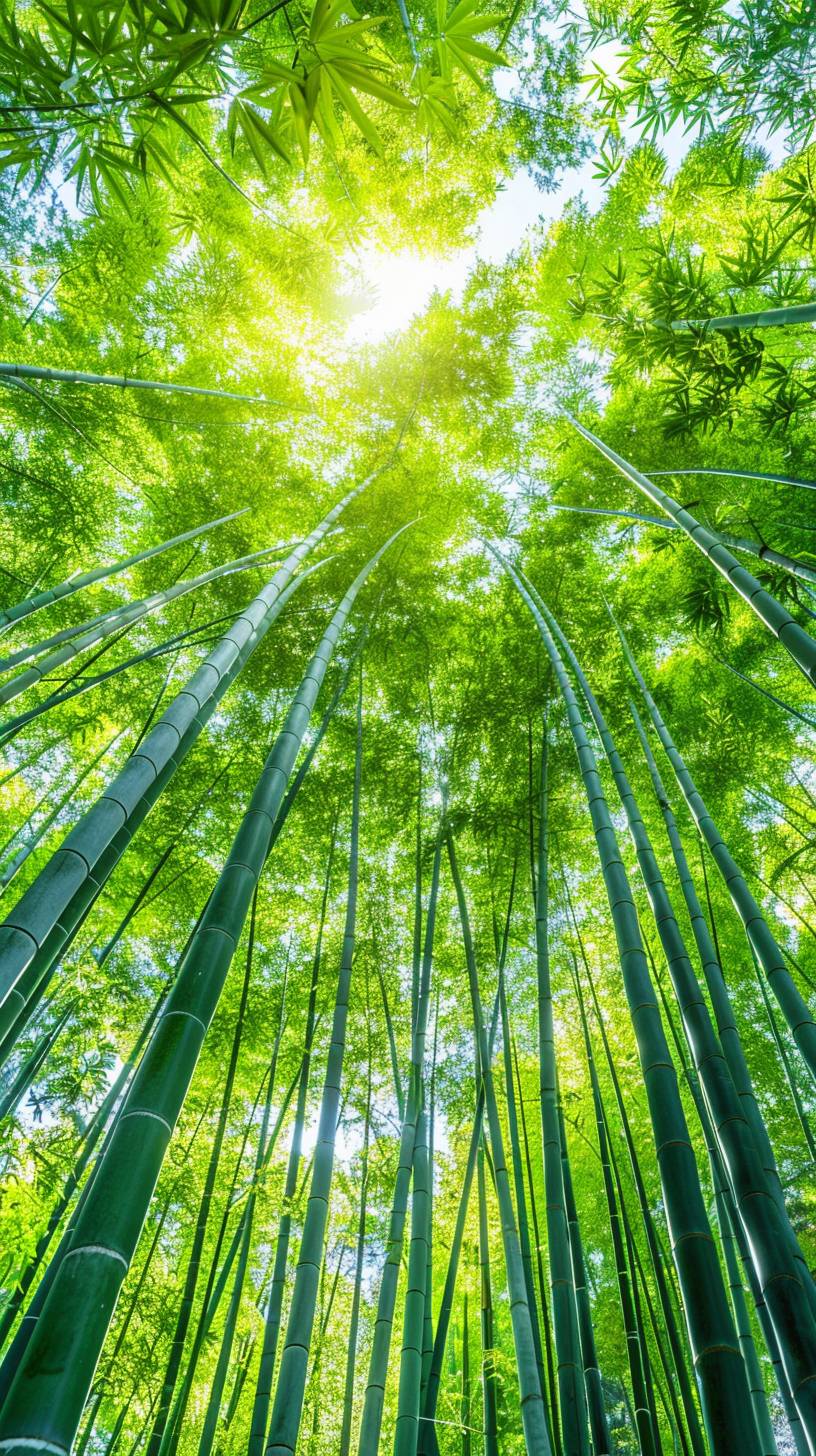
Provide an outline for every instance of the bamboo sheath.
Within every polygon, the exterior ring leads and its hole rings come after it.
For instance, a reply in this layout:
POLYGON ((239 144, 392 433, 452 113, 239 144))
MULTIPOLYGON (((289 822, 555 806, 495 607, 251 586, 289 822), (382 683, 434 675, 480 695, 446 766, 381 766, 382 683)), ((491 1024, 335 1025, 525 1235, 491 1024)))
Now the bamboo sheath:
POLYGON ((196 1065, 206 1031, 214 1013, 269 846, 272 829, 320 687, 336 643, 361 587, 399 531, 371 558, 342 599, 313 656, 257 784, 249 806, 139 1069, 75 1230, 71 1249, 61 1263, 36 1329, 24 1355, 0 1417, 0 1449, 23 1455, 33 1441, 69 1451, 113 1310, 134 1251, 165 1152, 196 1065))

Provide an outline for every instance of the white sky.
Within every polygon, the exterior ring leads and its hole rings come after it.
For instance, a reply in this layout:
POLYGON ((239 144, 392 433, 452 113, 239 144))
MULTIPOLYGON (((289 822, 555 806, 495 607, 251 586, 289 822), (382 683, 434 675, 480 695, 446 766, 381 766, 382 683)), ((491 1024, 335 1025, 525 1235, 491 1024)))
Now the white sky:
MULTIPOLYGON (((441 257, 413 251, 388 252, 371 248, 358 250, 354 256, 377 300, 350 320, 345 337, 350 345, 376 343, 390 333, 404 329, 413 317, 424 310, 434 292, 451 290, 457 299, 476 260, 498 263, 517 247, 527 229, 538 222, 551 222, 561 214, 566 201, 580 193, 592 213, 604 203, 605 186, 592 176, 597 162, 593 154, 580 166, 567 169, 556 192, 542 193, 523 169, 508 180, 491 205, 480 213, 476 243, 441 257)), ((658 142, 667 161, 669 176, 677 170, 695 138, 695 134, 684 134, 678 122, 658 142)), ((586 71, 598 64, 609 74, 616 70, 617 41, 598 48, 585 58, 586 71)), ((778 165, 785 155, 781 138, 757 137, 758 142, 770 152, 773 165, 778 165)), ((512 71, 496 77, 498 91, 507 95, 515 84, 512 71)), ((623 125, 623 137, 633 142, 640 139, 636 127, 623 125)))

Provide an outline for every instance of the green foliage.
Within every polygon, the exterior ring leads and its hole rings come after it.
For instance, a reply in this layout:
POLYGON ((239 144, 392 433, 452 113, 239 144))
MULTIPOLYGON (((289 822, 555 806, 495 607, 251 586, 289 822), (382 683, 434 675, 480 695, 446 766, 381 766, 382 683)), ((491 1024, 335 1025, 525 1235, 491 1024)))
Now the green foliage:
MULTIPOLYGON (((637 518, 653 508, 563 416, 564 406, 695 515, 808 633, 814 625, 816 363, 811 326, 706 328, 704 320, 813 303, 816 229, 806 8, 666 0, 655 9, 611 0, 577 19, 537 0, 499 12, 461 4, 264 4, 262 0, 9 0, 0 17, 0 359, 215 389, 224 397, 149 393, 41 379, 0 384, 0 575, 3 609, 96 567, 138 559, 1 627, 3 657, 159 592, 158 608, 66 657, 0 721, 0 891, 8 924, 62 842, 273 572, 261 561, 242 574, 210 575, 226 563, 305 536, 350 487, 373 475, 320 548, 310 574, 224 693, 19 1020, 3 1005, 0 1314, 7 1347, 67 1222, 111 1114, 104 1098, 185 963, 218 1002, 187 1088, 173 1075, 180 1111, 151 1196, 132 1159, 115 1186, 117 1216, 148 1211, 106 1339, 88 1287, 77 1347, 95 1372, 76 1450, 149 1450, 199 1225, 201 1258, 174 1392, 190 1398, 161 1455, 247 1451, 280 1228, 290 1242, 279 1289, 284 1331, 306 1226, 313 1298, 298 1452, 337 1453, 343 1421, 357 1449, 386 1255, 394 1294, 378 1449, 413 1443, 427 1325, 417 1295, 429 1204, 431 1323, 436 1326, 479 1097, 475 1040, 488 1067, 489 1121, 463 1231, 436 1410, 440 1456, 494 1449, 523 1453, 518 1371, 534 1400, 541 1366, 549 1425, 586 1443, 579 1398, 571 1425, 554 1404, 546 1341, 575 1356, 575 1309, 557 1160, 543 1158, 538 995, 553 1008, 545 1122, 555 1138, 557 1078, 582 1247, 599 1377, 587 1379, 597 1424, 599 1389, 617 1453, 647 1452, 643 1400, 666 1449, 705 1449, 668 1244, 676 1231, 656 1166, 650 1104, 595 842, 562 704, 534 622, 482 543, 516 559, 562 625, 613 732, 695 969, 697 944, 628 699, 636 690, 605 608, 610 602, 717 827, 767 920, 802 1005, 816 988, 813 735, 816 695, 775 638, 685 534, 637 518), (259 882, 243 1036, 234 1041, 249 937, 232 895, 224 923, 238 944, 219 1000, 202 939, 184 956, 310 655, 353 578, 398 527, 411 520, 363 590, 335 651, 311 726, 338 697, 259 882), (436 294, 384 342, 349 342, 365 252, 459 250, 519 166, 546 192, 595 150, 600 205, 568 195, 555 222, 530 231, 503 263, 476 262, 459 294, 436 294), (340 964, 351 977, 328 1202, 306 1220, 340 964), (420 871, 421 947, 441 814, 455 841, 461 895, 442 857, 424 1047, 417 1062, 416 870, 420 871), (408 1215, 412 1125, 425 1121, 434 1080, 434 1173, 395 1254, 392 1209, 408 1215), (535 934, 543 718, 549 749, 549 975, 535 934), (360 665, 363 715, 356 936, 344 945, 360 665), (199 1217, 232 1049, 237 1065, 207 1219, 199 1217), (514 887, 504 974, 507 1020, 485 1048, 511 883, 514 887), (280 1017, 281 1033, 267 1161, 258 1150, 265 1082, 280 1017), (660 147, 675 122, 701 134, 673 173, 660 147), (757 143, 760 127, 784 131, 792 155, 773 171, 757 143), (311 1076, 297 1095, 314 974, 316 1014, 311 1076), (673 1341, 684 1379, 665 1382, 673 1341), (622 54, 614 69, 595 50, 608 42, 622 54), (314 960, 325 884, 327 926, 314 960), (625 1152, 622 1105, 638 1163, 625 1152), (345 1360, 353 1316, 357 1358, 345 1360)), ((789 1020, 756 979, 744 928, 664 758, 659 761, 691 879, 720 954, 738 1038, 805 1260, 814 1262, 813 1093, 789 1020)), ((705 1205, 717 1204, 691 1061, 634 853, 620 844, 654 984, 677 1021, 664 1032, 705 1205)), ((787 1420, 749 1291, 746 1313, 781 1452, 787 1420)), ((301 1359, 302 1308, 291 1329, 287 1369, 301 1359)), ((616 828, 622 825, 613 777, 598 766, 616 828)))

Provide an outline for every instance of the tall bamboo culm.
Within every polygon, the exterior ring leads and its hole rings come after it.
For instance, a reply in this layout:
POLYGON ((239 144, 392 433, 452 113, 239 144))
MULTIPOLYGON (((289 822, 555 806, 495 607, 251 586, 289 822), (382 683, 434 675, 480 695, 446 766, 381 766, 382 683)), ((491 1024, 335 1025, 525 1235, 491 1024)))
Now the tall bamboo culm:
POLYGON ((599 733, 621 799, 691 1051, 719 1153, 722 1158, 759 1281, 770 1314, 789 1383, 807 1436, 816 1451, 816 1322, 813 1317, 811 1276, 801 1257, 782 1201, 776 1199, 768 1182, 754 1135, 741 1103, 687 951, 646 827, 611 733, 569 642, 535 591, 532 596, 570 661, 599 733))
POLYGON ((761 1456, 754 1426, 747 1381, 700 1186, 699 1176, 679 1093, 677 1079, 651 984, 634 902, 591 747, 572 686, 555 643, 544 618, 519 574, 495 551, 532 614, 556 673, 585 786, 618 947, 626 995, 635 1031, 645 1084, 674 1256, 682 1288, 696 1374, 699 1378, 706 1429, 715 1456, 761 1456))
POLYGON ((0 1416, 0 1442, 17 1456, 31 1449, 30 1441, 46 1441, 59 1450, 69 1450, 121 1285, 129 1267, 170 1137, 195 1069, 203 1040, 219 999, 267 852, 274 824, 316 698, 337 641, 362 585, 398 532, 367 563, 341 601, 312 658, 261 775, 226 862, 144 1058, 74 1234, 73 1246, 64 1258, 0 1416))
POLYGON ((237 665, 243 651, 250 652, 264 632, 264 625, 303 560, 320 544, 342 512, 369 484, 367 479, 344 496, 286 560, 239 617, 170 704, 95 804, 84 814, 29 887, 0 928, 0 1008, 13 994, 20 978, 40 952, 74 898, 84 889, 99 861, 178 752, 184 736, 213 699, 229 671, 237 665))
POLYGON ((462 933, 481 1079, 483 1083, 505 1259, 519 1390, 520 1412, 527 1456, 551 1456, 551 1446, 543 1395, 541 1388, 521 1253, 499 1115, 486 1027, 483 1018, 476 960, 464 887, 459 870, 453 837, 449 830, 446 834, 448 853, 462 933))
MULTIPOLYGON (((380 1283, 358 1445, 358 1456, 379 1456, 383 1409, 397 1289, 401 1262, 414 1150, 420 1107, 421 1082, 429 1015, 434 940, 439 887, 442 838, 441 829, 436 837, 418 985, 416 1011, 413 1022, 410 1072, 389 1223, 386 1256, 380 1283)), ((417 876, 421 864, 417 854, 417 876)))
POLYGON ((655 731, 671 765, 683 797, 721 875, 742 922, 749 942, 766 976, 811 1075, 816 1081, 816 1024, 806 1003, 795 986, 787 969, 784 956, 740 870, 730 853, 677 748, 639 669, 621 627, 615 622, 624 655, 640 690, 655 731))
POLYGON ((562 1170, 562 1153, 557 1104, 557 1075, 549 949, 549 836, 547 724, 542 729, 535 909, 535 930, 538 1008, 539 1088, 547 1232, 563 1456, 589 1456, 588 1416, 582 1367, 578 1317, 571 1259, 562 1170))
POLYGON ((362 675, 357 702, 356 744, 349 857, 349 873, 344 932, 328 1058, 325 1074, 311 1182, 284 1344, 266 1448, 267 1456, 290 1456, 296 1449, 301 1419, 320 1274, 328 1220, 336 1137, 340 1112, 341 1088, 356 932, 359 867, 359 834, 362 764, 362 675))

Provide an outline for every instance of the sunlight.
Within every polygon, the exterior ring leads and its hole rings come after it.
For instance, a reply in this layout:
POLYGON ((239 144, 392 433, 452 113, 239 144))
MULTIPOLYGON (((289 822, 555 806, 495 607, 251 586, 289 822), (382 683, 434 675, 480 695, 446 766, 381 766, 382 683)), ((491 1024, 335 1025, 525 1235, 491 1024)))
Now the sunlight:
POLYGON ((451 290, 458 299, 473 261, 472 249, 462 249, 447 257, 424 255, 414 251, 385 252, 372 247, 360 250, 354 255, 352 266, 365 287, 365 296, 373 300, 369 306, 365 304, 351 317, 345 334, 348 344, 375 343, 392 333, 403 330, 415 316, 424 311, 433 293, 451 290))

